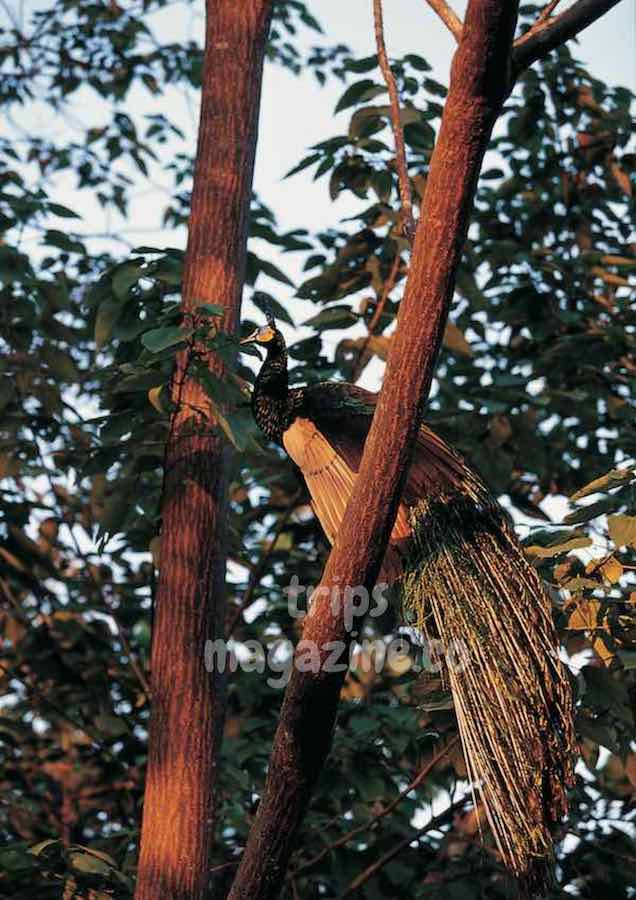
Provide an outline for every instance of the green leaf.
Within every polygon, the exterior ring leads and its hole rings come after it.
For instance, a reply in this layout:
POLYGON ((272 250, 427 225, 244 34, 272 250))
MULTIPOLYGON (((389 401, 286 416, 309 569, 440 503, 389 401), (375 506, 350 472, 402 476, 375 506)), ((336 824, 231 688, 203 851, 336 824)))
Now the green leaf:
POLYGON ((358 317, 346 306, 334 306, 326 309, 302 323, 305 326, 312 326, 319 330, 323 330, 349 327, 358 321, 358 317))
POLYGON ((629 724, 633 723, 633 715, 630 704, 630 700, 626 684, 613 673, 604 668, 588 665, 581 670, 586 686, 585 700, 589 705, 602 709, 609 709, 615 717, 629 724))
POLYGON ((283 177, 288 178, 294 175, 317 162, 322 157, 322 153, 315 153, 306 157, 299 163, 287 172, 283 177))
POLYGON ((576 501, 584 497, 597 492, 606 491, 627 483, 636 477, 633 469, 613 469, 602 476, 595 479, 571 495, 570 500, 576 501))
POLYGON ((113 297, 109 297, 99 305, 95 322, 94 337, 97 350, 101 350, 110 338, 115 325, 122 313, 124 308, 124 303, 119 299, 113 297))
POLYGON ((338 102, 335 108, 336 113, 386 92, 386 87, 379 85, 371 79, 364 79, 349 86, 338 102))
POLYGON ((41 358, 55 376, 62 381, 71 382, 77 382, 80 377, 78 369, 70 355, 66 352, 51 346, 46 346, 41 349, 40 354, 41 358))
POLYGON ((143 261, 137 261, 133 262, 127 262, 118 267, 114 273, 112 281, 112 285, 115 296, 120 300, 124 300, 128 299, 130 288, 137 283, 142 274, 143 261))
POLYGON ((226 313, 226 308, 217 304, 205 303, 196 307, 196 312, 201 315, 212 316, 222 316, 226 313))
POLYGON ((86 254, 86 248, 84 244, 61 231, 57 230, 49 230, 45 232, 44 243, 48 245, 53 246, 63 251, 73 253, 77 253, 82 255, 86 254))
POLYGON ((103 713, 95 717, 94 722, 96 728, 108 738, 117 738, 129 732, 125 722, 120 718, 107 713, 103 713))
POLYGON ((581 535, 572 537, 566 541, 545 547, 538 545, 525 546, 525 551, 529 554, 540 559, 551 558, 571 551, 576 549, 580 549, 591 546, 593 542, 589 537, 581 535))
POLYGON ((415 69, 419 71, 430 71, 431 67, 427 61, 418 55, 414 54, 407 54, 404 58, 405 62, 407 62, 415 69))
POLYGON ((636 650, 619 650, 617 654, 625 669, 630 670, 636 669, 636 650))
POLYGON ((480 178, 483 180, 493 180, 498 179, 504 177, 504 173, 501 169, 497 168, 491 168, 481 173, 480 178))
POLYGON ((284 322, 293 326, 294 324, 293 320, 283 305, 269 294, 261 291, 256 291, 252 296, 252 301, 259 310, 265 314, 269 308, 276 319, 284 322))
POLYGON ((359 74, 371 71, 378 66, 377 54, 374 54, 358 60, 350 59, 346 61, 345 68, 348 70, 359 74))
POLYGON ((191 327, 183 328, 180 326, 171 326, 167 327, 154 329, 144 333, 141 339, 143 346, 152 353, 157 353, 177 344, 185 340, 193 334, 195 330, 191 327))
POLYGON ((567 515, 563 520, 565 524, 570 525, 580 524, 584 522, 588 522, 597 517, 604 514, 610 510, 616 508, 617 500, 612 496, 608 496, 601 500, 586 506, 582 506, 567 515))
POLYGON ((387 118, 391 108, 387 106, 381 106, 371 105, 362 107, 356 110, 351 118, 348 131, 349 137, 353 140, 364 137, 366 138, 385 127, 387 118))
POLYGON ((289 286, 294 287, 293 282, 276 266, 272 263, 266 260, 256 257, 259 271, 271 278, 289 286))
POLYGON ((100 522, 99 537, 102 542, 102 550, 104 540, 120 532, 123 526, 129 511, 131 505, 134 501, 133 496, 129 494, 126 485, 121 485, 105 502, 100 514, 100 522))
POLYGON ((435 80, 427 77, 428 78, 423 79, 423 87, 430 93, 443 98, 447 96, 448 90, 446 86, 435 80))
POLYGON ((156 278, 168 284, 176 287, 180 286, 183 272, 183 259, 168 254, 161 259, 149 264, 148 269, 148 276, 156 278))
POLYGON ((636 517, 620 514, 616 514, 608 517, 608 526, 610 537, 617 547, 626 546, 636 546, 636 517))
POLYGON ((237 413, 223 413, 208 391, 208 397, 213 408, 215 417, 226 436, 229 440, 240 453, 246 450, 249 440, 255 429, 254 423, 251 414, 246 411, 245 414, 237 413))
POLYGON ((72 210, 62 205, 55 203, 48 202, 48 210, 54 214, 61 217, 68 218, 82 218, 72 210))
POLYGON ((110 857, 104 859, 101 854, 90 852, 84 849, 79 850, 74 848, 69 851, 69 860, 71 867, 75 870, 84 874, 103 876, 111 876, 115 865, 114 861, 109 862, 110 857))

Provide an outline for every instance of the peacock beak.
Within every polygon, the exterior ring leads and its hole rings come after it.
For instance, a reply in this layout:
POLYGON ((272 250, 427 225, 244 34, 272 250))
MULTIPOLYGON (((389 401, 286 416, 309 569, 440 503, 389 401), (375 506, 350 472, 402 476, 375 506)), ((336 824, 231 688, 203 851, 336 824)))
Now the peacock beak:
POLYGON ((244 338, 239 341, 239 345, 246 345, 256 343, 258 338, 259 329, 257 328, 250 334, 244 338))
POLYGON ((244 353, 256 357, 262 361, 263 357, 261 353, 261 347, 258 342, 258 335, 259 329, 257 328, 249 335, 239 341, 240 350, 244 353))

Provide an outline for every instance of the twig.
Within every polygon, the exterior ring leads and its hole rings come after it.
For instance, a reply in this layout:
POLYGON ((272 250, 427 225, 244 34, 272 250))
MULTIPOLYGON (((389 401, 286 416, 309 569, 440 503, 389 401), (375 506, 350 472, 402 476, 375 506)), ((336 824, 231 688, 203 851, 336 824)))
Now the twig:
POLYGON ((287 506, 280 515, 273 533, 256 565, 251 570, 247 587, 240 603, 233 611, 226 628, 226 641, 231 636, 244 610, 252 603, 255 590, 265 570, 268 561, 273 551, 277 541, 288 522, 291 515, 296 507, 301 495, 300 489, 294 493, 287 506))
POLYGON ((435 830, 441 825, 470 799, 470 795, 465 795, 449 807, 413 833, 404 838, 356 877, 337 898, 342 900, 353 895, 359 896, 359 888, 368 881, 402 851, 412 843, 431 831, 435 830))
MULTIPOLYGON (((128 657, 129 663, 143 690, 150 701, 151 695, 150 685, 136 656, 132 650, 123 628, 99 583, 88 565, 87 570, 88 579, 102 597, 115 624, 124 651, 128 657)), ((35 432, 31 430, 32 440, 37 452, 51 491, 56 503, 58 516, 60 523, 65 521, 64 513, 62 509, 53 479, 51 471, 48 467, 35 432)), ((86 564, 87 556, 82 551, 73 529, 76 523, 66 522, 69 533, 78 557, 86 564)))
POLYGON ((560 0, 550 0, 546 5, 539 15, 536 21, 532 27, 535 27, 549 18, 556 7, 559 4, 560 0))
POLYGON ((386 83, 390 99, 392 129, 394 135, 399 186, 399 191, 401 202, 402 232, 411 243, 415 233, 415 225, 413 217, 411 193, 406 156, 402 123, 400 117, 400 105, 396 82, 389 63, 384 39, 382 9, 382 0, 373 0, 375 34, 379 65, 386 83))
POLYGON ((377 328, 390 294, 395 285, 401 260, 399 253, 395 256, 392 268, 388 277, 383 286, 383 291, 367 327, 367 335, 358 355, 351 377, 353 382, 357 381, 365 365, 364 358, 368 345, 377 328))
POLYGON ((208 870, 209 874, 215 873, 216 872, 230 867, 234 867, 238 866, 238 860, 232 861, 216 865, 208 870))
POLYGON ((459 735, 455 735, 452 739, 444 744, 426 763, 415 778, 398 795, 390 804, 361 824, 348 832, 324 848, 312 858, 291 872, 289 877, 294 878, 307 869, 311 868, 323 859, 329 852, 342 846, 361 833, 374 826, 378 821, 392 812, 406 796, 420 785, 440 761, 459 742, 459 735))
POLYGON ((445 0, 426 0, 429 6, 434 10, 450 31, 459 44, 462 35, 463 25, 460 19, 454 11, 445 0))
POLYGON ((29 695, 34 696, 46 705, 64 721, 68 723, 78 730, 89 736, 95 749, 112 761, 118 761, 117 756, 106 747, 101 739, 96 735, 91 726, 75 718, 35 685, 28 681, 26 677, 17 671, 6 666, 4 662, 0 661, 0 673, 21 683, 29 695))
POLYGON ((532 27, 514 42, 512 59, 513 65, 513 73, 515 78, 535 61, 546 56, 549 52, 568 41, 611 9, 618 4, 619 0, 578 0, 557 17, 543 18, 543 13, 532 27))
POLYGON ((0 577, 0 588, 8 604, 13 607, 16 616, 22 624, 30 625, 30 621, 18 599, 15 596, 12 591, 8 582, 4 578, 0 577))
POLYGON ((124 652, 127 656, 131 667, 142 689, 149 701, 151 700, 151 688, 139 660, 131 647, 123 627, 111 605, 104 595, 104 600, 109 610, 109 614, 112 618, 115 624, 124 652))

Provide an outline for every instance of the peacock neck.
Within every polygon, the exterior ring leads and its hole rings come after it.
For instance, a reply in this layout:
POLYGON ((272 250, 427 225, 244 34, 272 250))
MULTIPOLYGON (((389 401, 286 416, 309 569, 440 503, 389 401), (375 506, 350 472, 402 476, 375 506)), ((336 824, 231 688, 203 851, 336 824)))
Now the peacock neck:
POLYGON ((278 336, 267 349, 267 357, 257 377, 252 397, 252 406, 255 419, 257 424, 267 437, 281 444, 283 432, 287 426, 289 417, 288 404, 289 390, 288 386, 287 353, 282 337, 278 336))

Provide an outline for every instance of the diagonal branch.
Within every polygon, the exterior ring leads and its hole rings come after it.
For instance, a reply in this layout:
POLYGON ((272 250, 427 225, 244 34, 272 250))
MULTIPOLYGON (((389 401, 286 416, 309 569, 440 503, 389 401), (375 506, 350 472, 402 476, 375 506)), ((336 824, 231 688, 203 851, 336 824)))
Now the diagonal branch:
POLYGON ((240 603, 233 609, 226 627, 226 640, 229 640, 242 614, 253 601, 255 591, 266 570, 268 561, 278 541, 298 503, 303 491, 299 489, 292 496, 280 515, 271 535, 258 561, 251 571, 246 589, 240 603))
POLYGON ((330 747, 351 638, 344 586, 371 591, 377 579, 393 524, 419 424, 429 393, 455 285, 455 275, 462 253, 481 163, 495 122, 507 96, 510 54, 517 15, 515 0, 470 0, 464 33, 453 62, 450 87, 439 135, 432 158, 413 248, 411 267, 387 364, 386 375, 352 495, 319 587, 314 593, 281 710, 265 787, 228 900, 272 900, 279 894, 297 833, 330 747), (334 663, 334 651, 340 651, 337 667, 334 663), (311 671, 305 663, 311 650, 311 671))
POLYGON ((455 38, 458 44, 462 35, 463 25, 460 19, 454 11, 445 0, 427 0, 428 5, 433 9, 448 28, 455 38))
POLYGON ((578 0, 573 5, 556 17, 548 18, 541 15, 533 27, 515 41, 513 53, 513 69, 515 77, 537 60, 544 57, 551 51, 574 37, 620 2, 620 0, 578 0))
POLYGON ((382 315, 391 292, 395 286, 401 262, 401 257, 398 252, 394 259, 392 267, 388 277, 384 284, 381 296, 370 320, 367 326, 367 335, 358 353, 353 369, 351 377, 352 382, 356 382, 366 365, 365 355, 370 342, 378 327, 382 315))
POLYGON ((534 28, 541 23, 548 19, 552 14, 557 5, 560 3, 560 0, 550 0, 546 5, 539 15, 536 21, 533 26, 534 28))
POLYGON ((415 233, 415 224, 413 216, 411 192, 406 155, 403 129, 400 113, 400 102, 395 78, 391 69, 385 45, 382 10, 382 0, 373 0, 374 23, 378 60, 388 90, 390 101, 392 129, 394 136, 396 155, 396 159, 401 207, 402 233, 411 243, 415 233))
POLYGON ((457 733, 429 758, 418 774, 398 795, 394 800, 366 821, 343 835, 320 851, 320 852, 291 872, 289 877, 296 877, 306 870, 313 867, 332 851, 344 845, 358 835, 373 827, 377 822, 391 813, 407 795, 416 789, 428 776, 436 766, 459 742, 459 737, 457 733))
POLYGON ((349 897, 358 896, 360 888, 390 862, 394 858, 411 844, 432 831, 436 830, 447 822, 468 800, 469 796, 465 795, 441 812, 427 823, 408 835, 387 851, 358 875, 345 889, 336 900, 344 900, 349 897))

